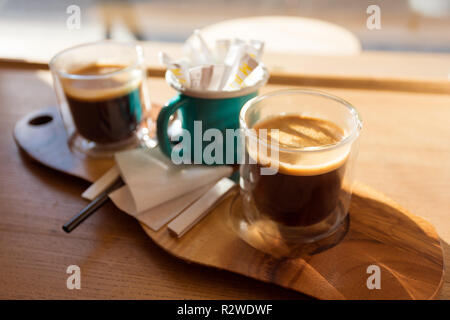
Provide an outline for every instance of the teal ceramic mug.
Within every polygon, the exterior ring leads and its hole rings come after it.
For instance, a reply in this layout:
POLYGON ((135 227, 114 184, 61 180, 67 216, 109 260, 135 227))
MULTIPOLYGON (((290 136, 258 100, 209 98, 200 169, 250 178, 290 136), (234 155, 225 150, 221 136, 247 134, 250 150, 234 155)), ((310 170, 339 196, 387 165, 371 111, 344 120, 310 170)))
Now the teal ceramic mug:
POLYGON ((179 139, 175 139, 169 136, 168 132, 171 116, 177 112, 177 118, 181 123, 181 128, 187 132, 191 143, 187 145, 189 154, 187 156, 191 161, 191 163, 213 165, 237 163, 237 154, 236 150, 237 142, 235 137, 232 145, 227 145, 226 133, 226 129, 231 129, 235 130, 239 129, 239 114, 242 107, 248 100, 258 95, 258 89, 266 83, 268 79, 268 71, 264 68, 263 75, 260 80, 250 87, 246 87, 238 91, 204 91, 185 89, 181 89, 177 84, 169 70, 166 74, 166 81, 174 88, 178 91, 177 95, 166 103, 159 114, 157 120, 157 139, 161 150, 166 156, 171 157, 174 150, 174 146, 179 143, 185 143, 186 135, 179 139), (223 150, 212 157, 204 157, 207 147, 211 142, 218 143, 218 149, 223 150), (221 132, 222 138, 215 142, 215 138, 208 139, 203 134, 209 129, 216 129, 221 132))

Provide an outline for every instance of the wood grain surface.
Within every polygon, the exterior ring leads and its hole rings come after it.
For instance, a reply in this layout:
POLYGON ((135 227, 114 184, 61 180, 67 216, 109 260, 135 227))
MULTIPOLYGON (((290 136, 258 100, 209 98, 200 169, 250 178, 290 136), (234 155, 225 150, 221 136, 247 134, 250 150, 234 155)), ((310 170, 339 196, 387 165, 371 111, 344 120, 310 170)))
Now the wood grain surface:
MULTIPOLYGON (((265 54, 263 59, 271 75, 268 84, 294 85, 322 87, 402 91, 411 92, 450 93, 450 83, 448 78, 450 67, 450 59, 444 54, 396 53, 374 52, 363 52, 358 55, 330 56, 316 56, 303 54, 275 53, 265 54)), ((176 44, 166 44, 151 42, 142 44, 146 53, 146 63, 149 75, 153 77, 164 77, 165 69, 158 61, 155 52, 164 51, 175 57, 182 56, 181 46, 176 44)), ((48 70, 48 61, 27 61, 10 59, 6 60, 0 58, 0 66, 11 67, 28 70, 32 69, 48 70)))
POLYGON ((443 280, 443 258, 439 238, 433 226, 424 220, 408 212, 381 194, 365 186, 356 184, 350 208, 350 227, 343 240, 334 247, 311 256, 307 255, 294 259, 276 258, 253 248, 249 244, 260 249, 266 248, 268 253, 272 250, 273 242, 263 243, 264 236, 257 232, 257 227, 247 224, 245 228, 240 227, 245 221, 242 205, 232 205, 233 201, 238 203, 240 199, 236 192, 232 193, 217 206, 211 213, 184 236, 179 239, 173 236, 166 227, 156 232, 143 225, 145 232, 160 246, 180 259, 242 274, 260 280, 273 283, 302 292, 319 299, 430 299, 435 297, 440 290, 443 280), (381 271, 381 290, 371 290, 367 288, 367 267, 377 265, 381 271), (246 245, 238 236, 237 229, 248 243, 246 245), (230 208, 234 208, 234 213, 230 214, 230 208))
MULTIPOLYGON (((435 297, 442 285, 444 269, 443 254, 439 237, 431 224, 400 207, 393 201, 367 187, 358 184, 354 188, 350 211, 350 223, 346 222, 336 236, 318 246, 332 248, 311 256, 303 253, 300 258, 298 251, 305 251, 306 245, 289 244, 260 232, 257 225, 248 223, 245 218, 240 197, 230 195, 203 220, 179 239, 165 226, 156 233, 141 223, 146 233, 161 247, 176 257, 186 261, 237 273, 259 280, 280 285, 320 299, 430 299, 435 297), (367 275, 366 268, 376 264, 381 270, 382 290, 369 290, 366 285, 367 275), (296 259, 285 259, 286 255, 295 255, 296 259), (250 244, 246 246, 239 238, 250 244)), ((112 161, 99 162, 88 158, 83 159, 68 149, 64 127, 55 108, 47 108, 26 116, 19 121, 14 129, 14 136, 20 147, 35 160, 49 167, 93 182, 112 165, 112 161)), ((311 251, 317 251, 318 244, 314 244, 311 251)))
MULTIPOLYGON (((151 242, 135 220, 123 214, 111 205, 104 207, 70 235, 63 233, 61 225, 87 203, 79 197, 88 184, 79 179, 63 175, 34 163, 20 153, 12 138, 14 123, 29 112, 56 103, 47 72, 10 69, 3 66, 0 71, 0 155, 2 163, 0 174, 0 248, 0 298, 157 298, 299 298, 306 297, 295 292, 226 272, 184 263, 170 256, 151 242), (66 267, 72 264, 80 265, 82 272, 82 290, 66 290, 66 267)), ((326 90, 349 101, 357 107, 365 121, 356 175, 356 179, 382 191, 409 211, 426 219, 436 227, 444 250, 446 264, 450 263, 450 223, 448 218, 450 181, 450 128, 447 123, 450 118, 450 95, 440 94, 327 88, 326 90)), ((175 93, 160 79, 152 78, 149 84, 153 101, 164 102, 175 93)), ((450 277, 447 271, 439 298, 450 299, 450 277)), ((282 87, 273 85, 263 89, 269 91, 282 87)))
POLYGON ((30 113, 26 115, 18 121, 14 129, 14 138, 18 144, 26 151, 27 155, 38 162, 45 164, 49 167, 62 172, 93 182, 99 178, 109 169, 115 164, 113 159, 92 158, 70 149, 67 143, 68 138, 60 115, 56 107, 48 107, 30 113))

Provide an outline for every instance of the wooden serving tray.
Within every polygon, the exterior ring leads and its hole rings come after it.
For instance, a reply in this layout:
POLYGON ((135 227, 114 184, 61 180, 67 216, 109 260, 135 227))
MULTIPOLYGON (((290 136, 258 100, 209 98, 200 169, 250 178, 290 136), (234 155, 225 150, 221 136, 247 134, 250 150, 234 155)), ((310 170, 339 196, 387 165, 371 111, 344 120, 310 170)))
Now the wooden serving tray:
MULTIPOLYGON (((186 261, 230 271, 263 281, 272 283, 301 292, 320 299, 432 299, 437 295, 442 285, 444 272, 443 254, 439 237, 431 224, 421 218, 410 213, 385 196, 361 184, 355 184, 350 210, 350 222, 348 232, 340 243, 329 249, 313 255, 291 259, 274 257, 254 248, 267 249, 259 246, 258 239, 242 232, 239 228, 245 222, 239 204, 239 197, 235 191, 227 195, 210 214, 179 240, 171 236, 165 227, 156 233, 142 224, 145 232, 162 248, 177 257, 186 261), (372 265, 378 266, 381 271, 381 289, 368 289, 366 283, 370 274, 366 269, 372 265)), ((112 160, 93 160, 71 152, 66 143, 66 133, 55 108, 48 108, 33 113, 18 121, 14 130, 14 137, 19 146, 35 160, 47 166, 92 182, 112 165, 112 160)))

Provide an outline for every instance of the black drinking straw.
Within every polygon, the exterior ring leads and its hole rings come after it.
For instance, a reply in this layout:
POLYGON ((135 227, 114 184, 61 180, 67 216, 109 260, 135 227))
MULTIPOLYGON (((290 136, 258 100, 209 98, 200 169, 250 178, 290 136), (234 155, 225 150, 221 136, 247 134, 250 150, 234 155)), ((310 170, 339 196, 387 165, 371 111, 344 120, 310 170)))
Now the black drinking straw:
POLYGON ((123 180, 119 177, 104 191, 98 196, 88 205, 66 223, 64 224, 62 228, 65 232, 69 233, 73 230, 82 222, 97 210, 104 204, 109 200, 108 194, 124 185, 123 180))

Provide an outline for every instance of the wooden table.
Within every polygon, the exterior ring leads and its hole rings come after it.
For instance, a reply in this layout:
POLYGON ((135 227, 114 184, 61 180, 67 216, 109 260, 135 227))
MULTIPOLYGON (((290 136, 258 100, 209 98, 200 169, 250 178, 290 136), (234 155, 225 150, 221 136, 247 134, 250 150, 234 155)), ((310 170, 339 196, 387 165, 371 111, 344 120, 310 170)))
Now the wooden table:
MULTIPOLYGON (((305 298, 301 294, 230 273, 188 264, 170 256, 149 240, 136 221, 109 204, 104 207, 71 234, 66 234, 60 229, 63 223, 87 203, 79 195, 89 185, 85 182, 59 173, 32 162, 19 151, 12 138, 12 130, 15 122, 28 112, 56 103, 48 72, 12 64, 0 65, 0 256, 0 298, 21 299, 30 298, 37 299, 175 299, 179 298, 248 299, 292 299, 305 298), (74 264, 81 267, 81 290, 67 290, 66 285, 66 267, 74 264)), ((383 192, 410 211, 427 219, 435 226, 442 240, 447 266, 450 262, 450 93, 416 92, 342 88, 333 88, 329 82, 318 82, 327 86, 325 90, 342 97, 354 104, 363 116, 364 127, 356 176, 357 179, 383 192)), ((160 78, 149 78, 152 101, 163 102, 175 93, 160 78)), ((450 273, 446 272, 440 299, 450 299, 450 273)), ((371 66, 385 56, 372 55, 367 64, 371 66)), ((262 91, 278 89, 281 85, 271 84, 262 91)), ((449 65, 450 57, 439 57, 449 65)), ((410 63, 412 58, 408 56, 406 60, 410 63)))

